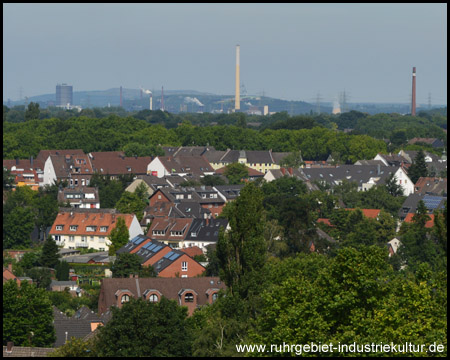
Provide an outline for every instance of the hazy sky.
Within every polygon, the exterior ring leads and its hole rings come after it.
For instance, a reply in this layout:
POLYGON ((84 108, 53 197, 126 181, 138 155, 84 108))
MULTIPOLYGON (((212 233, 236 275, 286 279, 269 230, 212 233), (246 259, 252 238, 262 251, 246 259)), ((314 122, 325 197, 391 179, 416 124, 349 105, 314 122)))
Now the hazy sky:
POLYGON ((240 44, 241 81, 249 94, 258 94, 291 100, 314 102, 319 92, 323 101, 333 101, 345 89, 349 102, 410 102, 412 67, 417 66, 417 103, 427 103, 430 92, 432 104, 447 104, 447 4, 391 4, 387 3, 369 4, 185 4, 3 4, 3 99, 18 100, 21 87, 23 96, 32 96, 55 92, 56 83, 73 84, 74 91, 95 90, 123 87, 136 89, 140 86, 150 89, 181 90, 190 89, 205 92, 233 95, 235 86, 235 45, 240 44))

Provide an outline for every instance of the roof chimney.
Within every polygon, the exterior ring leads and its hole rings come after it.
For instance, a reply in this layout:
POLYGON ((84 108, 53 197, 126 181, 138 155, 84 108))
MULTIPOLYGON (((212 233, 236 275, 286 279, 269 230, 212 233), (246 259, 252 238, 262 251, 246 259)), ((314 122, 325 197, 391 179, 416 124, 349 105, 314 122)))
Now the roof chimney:
POLYGON ((289 166, 288 171, 292 177, 293 174, 293 169, 294 168, 290 167, 289 166))
POLYGON ((283 167, 281 167, 280 170, 281 171, 283 175, 285 175, 286 169, 283 167))
POLYGON ((9 353, 13 352, 12 351, 12 347, 13 349, 14 343, 12 341, 8 341, 10 342, 7 342, 7 348, 6 352, 9 353))
POLYGON ((31 154, 30 161, 30 168, 33 169, 33 157, 31 154))

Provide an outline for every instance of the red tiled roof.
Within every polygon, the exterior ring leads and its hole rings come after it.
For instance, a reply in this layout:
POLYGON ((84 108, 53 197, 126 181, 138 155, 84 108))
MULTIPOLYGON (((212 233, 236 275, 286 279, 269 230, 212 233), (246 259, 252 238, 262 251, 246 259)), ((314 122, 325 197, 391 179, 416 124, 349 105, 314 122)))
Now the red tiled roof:
MULTIPOLYGON (((429 214, 427 215, 431 218, 425 225, 426 228, 432 228, 434 225, 434 214, 429 214)), ((412 219, 415 214, 413 213, 408 213, 404 221, 408 223, 412 223, 413 221, 412 219)))
POLYGON ((194 256, 198 255, 202 255, 203 253, 203 252, 200 248, 196 246, 193 246, 191 247, 179 249, 181 251, 185 253, 189 256, 193 258, 194 256))
POLYGON ((86 235, 109 236, 112 230, 117 224, 117 218, 124 218, 127 228, 130 228, 134 215, 130 214, 117 214, 98 212, 99 213, 93 212, 72 212, 59 212, 50 231, 50 235, 86 235), (95 231, 86 231, 86 226, 96 226, 95 231), (106 232, 100 232, 100 227, 107 226, 106 232), (56 225, 62 225, 64 226, 62 230, 56 230, 56 225), (70 231, 70 226, 77 226, 75 231, 70 231))
POLYGON ((123 152, 96 152, 94 153, 89 153, 92 155, 91 159, 94 170, 101 174, 117 175, 122 174, 147 174, 147 166, 152 160, 152 156, 140 157, 125 157, 123 152))
POLYGON ((325 218, 318 218, 317 221, 319 223, 323 223, 331 227, 335 226, 333 225, 332 225, 329 219, 325 218))
MULTIPOLYGON (((360 209, 365 217, 370 218, 376 219, 378 216, 381 210, 379 209, 360 209)), ((344 210, 348 210, 352 211, 356 209, 352 208, 347 208, 344 210)))
POLYGON ((15 166, 17 170, 18 169, 23 169, 26 171, 31 169, 31 168, 35 169, 39 169, 43 170, 44 169, 44 165, 41 161, 34 159, 33 162, 33 167, 31 167, 31 160, 29 159, 24 159, 14 160, 4 159, 3 162, 3 167, 8 168, 6 169, 11 170, 11 168, 15 166))

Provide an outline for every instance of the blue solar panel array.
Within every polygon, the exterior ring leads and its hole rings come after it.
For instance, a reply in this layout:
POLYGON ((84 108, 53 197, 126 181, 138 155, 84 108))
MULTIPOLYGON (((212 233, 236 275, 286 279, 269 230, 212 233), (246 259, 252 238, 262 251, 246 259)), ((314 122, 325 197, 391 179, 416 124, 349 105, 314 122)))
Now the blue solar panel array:
POLYGON ((146 240, 146 237, 142 237, 138 236, 133 239, 135 241, 133 241, 135 245, 139 245, 140 244, 145 240, 146 240))
POLYGON ((426 207, 431 210, 437 209, 439 205, 444 198, 443 197, 426 195, 425 197, 424 195, 423 201, 426 207))
POLYGON ((172 251, 168 253, 163 257, 171 261, 175 260, 176 259, 180 256, 181 256, 181 254, 173 252, 174 251, 172 251))

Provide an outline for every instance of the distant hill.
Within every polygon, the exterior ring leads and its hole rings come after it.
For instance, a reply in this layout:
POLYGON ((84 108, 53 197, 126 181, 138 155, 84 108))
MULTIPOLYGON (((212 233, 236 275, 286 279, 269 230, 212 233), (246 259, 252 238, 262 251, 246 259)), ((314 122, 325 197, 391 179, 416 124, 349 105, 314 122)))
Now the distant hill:
MULTIPOLYGON (((164 109, 172 113, 187 112, 226 112, 234 107, 234 95, 219 95, 193 90, 164 90, 164 109)), ((316 113, 318 109, 316 105, 301 101, 291 101, 266 97, 249 95, 241 97, 241 111, 246 111, 251 109, 262 111, 263 106, 267 105, 270 112, 280 112, 284 111, 291 115, 316 113)), ((79 105, 84 108, 115 106, 120 106, 120 88, 112 88, 107 90, 85 91, 77 91, 73 92, 74 105, 79 105)), ((410 112, 410 104, 380 103, 348 103, 348 110, 355 110, 373 115, 379 113, 395 113, 406 114, 410 112)), ((149 94, 141 94, 141 89, 131 89, 123 88, 123 107, 128 111, 136 111, 149 109, 149 94)), ((40 103, 41 108, 54 105, 56 94, 52 93, 30 97, 27 101, 40 103)), ((152 90, 153 94, 152 104, 153 110, 161 109, 161 90, 152 90)), ((332 110, 332 103, 321 103, 319 112, 331 114, 332 110)), ((25 101, 18 101, 4 102, 3 104, 12 107, 16 105, 23 105, 25 101)), ((417 110, 429 110, 425 104, 417 110)), ((447 105, 437 105, 432 108, 441 108, 447 105)))

